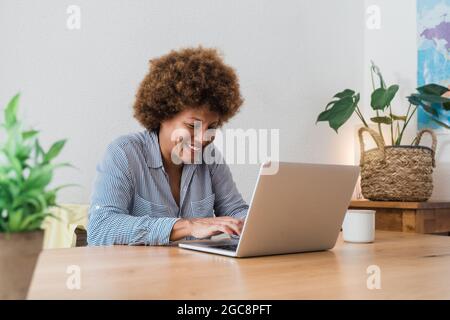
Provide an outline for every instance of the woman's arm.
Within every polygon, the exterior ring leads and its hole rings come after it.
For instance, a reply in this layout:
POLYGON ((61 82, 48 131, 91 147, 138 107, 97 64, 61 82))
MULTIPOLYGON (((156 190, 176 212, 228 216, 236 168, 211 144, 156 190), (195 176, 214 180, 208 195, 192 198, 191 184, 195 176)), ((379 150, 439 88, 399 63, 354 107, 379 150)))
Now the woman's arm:
POLYGON ((130 147, 129 142, 124 141, 119 138, 108 146, 107 150, 103 159, 97 166, 97 175, 92 196, 87 229, 89 245, 103 245, 126 244, 134 245, 138 244, 153 245, 163 245, 168 244, 170 240, 170 236, 173 226, 180 218, 172 218, 168 217, 156 218, 148 216, 136 217, 129 214, 128 209, 133 198, 134 191, 132 177, 130 173, 128 159, 125 151, 130 147))

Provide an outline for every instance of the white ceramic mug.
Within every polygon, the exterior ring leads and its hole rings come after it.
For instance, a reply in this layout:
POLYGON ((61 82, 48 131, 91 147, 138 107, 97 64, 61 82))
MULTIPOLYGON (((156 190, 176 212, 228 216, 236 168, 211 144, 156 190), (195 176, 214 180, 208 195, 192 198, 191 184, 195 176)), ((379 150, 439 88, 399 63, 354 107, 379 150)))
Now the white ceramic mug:
POLYGON ((374 241, 375 235, 375 210, 348 210, 345 217, 342 227, 343 231, 343 237, 344 241, 348 242, 359 243, 370 243, 374 241))

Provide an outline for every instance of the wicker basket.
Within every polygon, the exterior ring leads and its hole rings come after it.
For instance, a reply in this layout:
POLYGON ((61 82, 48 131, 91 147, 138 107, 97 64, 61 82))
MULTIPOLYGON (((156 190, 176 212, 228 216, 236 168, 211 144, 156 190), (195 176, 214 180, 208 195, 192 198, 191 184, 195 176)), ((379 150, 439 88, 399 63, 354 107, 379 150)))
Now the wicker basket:
POLYGON ((377 201, 424 201, 428 200, 432 193, 433 188, 432 173, 435 166, 436 134, 431 130, 425 129, 420 131, 417 136, 415 146, 385 146, 383 138, 375 131, 366 127, 362 127, 358 133, 360 142, 361 152, 360 164, 361 170, 361 189, 363 196, 367 199, 377 201), (377 148, 365 151, 363 136, 363 132, 369 132, 377 144, 377 148), (429 133, 432 138, 432 147, 418 146, 424 133, 429 133))

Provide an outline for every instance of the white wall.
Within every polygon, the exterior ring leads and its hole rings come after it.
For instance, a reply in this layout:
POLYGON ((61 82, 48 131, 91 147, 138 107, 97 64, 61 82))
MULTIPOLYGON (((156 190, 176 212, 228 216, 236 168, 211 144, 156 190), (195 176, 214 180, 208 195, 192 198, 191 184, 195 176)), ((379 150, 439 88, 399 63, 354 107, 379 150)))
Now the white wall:
MULTIPOLYGON (((80 169, 60 171, 55 178, 55 184, 78 183, 83 187, 68 189, 61 193, 60 202, 88 203, 95 172, 95 167, 109 142, 117 136, 141 129, 132 116, 131 108, 137 86, 147 71, 149 59, 165 53, 174 48, 201 44, 220 48, 224 52, 226 61, 237 69, 246 101, 242 111, 227 127, 281 128, 281 160, 329 163, 354 163, 354 124, 350 123, 337 135, 325 124, 315 125, 316 117, 333 94, 342 88, 361 86, 363 79, 363 36, 364 2, 357 0, 274 1, 268 0, 233 1, 227 0, 215 1, 199 0, 181 1, 56 0, 36 1, 0 0, 0 105, 4 106, 17 91, 22 91, 21 108, 27 122, 42 131, 42 139, 45 146, 56 139, 67 137, 69 141, 59 160, 71 162, 80 169), (74 3, 81 7, 81 30, 69 31, 66 27, 66 7, 74 3)), ((233 166, 235 180, 248 201, 256 176, 256 166, 233 166)))
MULTIPOLYGON (((395 100, 394 109, 405 115, 408 104, 406 96, 415 91, 417 84, 417 51, 416 0, 365 0, 366 7, 373 5, 379 6, 381 13, 381 29, 377 30, 365 29, 365 43, 364 64, 365 68, 364 85, 365 97, 369 98, 372 91, 369 69, 371 59, 382 69, 387 84, 400 84, 400 90, 395 100)), ((450 133, 438 135, 437 158, 437 167, 434 173, 434 188, 432 200, 450 200, 450 133)), ((417 120, 415 116, 409 127, 404 143, 410 143, 417 132, 417 120)), ((365 99, 366 115, 370 115, 370 100, 365 99)), ((423 144, 430 145, 430 140, 423 138, 423 144)))

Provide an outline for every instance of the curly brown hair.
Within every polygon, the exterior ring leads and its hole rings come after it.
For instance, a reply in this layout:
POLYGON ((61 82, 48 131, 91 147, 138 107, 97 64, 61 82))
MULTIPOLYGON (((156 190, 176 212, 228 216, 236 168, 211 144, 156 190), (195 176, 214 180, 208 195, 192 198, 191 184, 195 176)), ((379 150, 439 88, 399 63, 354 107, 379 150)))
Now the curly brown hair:
POLYGON ((173 50, 169 53, 158 58, 150 60, 150 70, 141 83, 136 95, 136 100, 134 104, 134 117, 146 128, 150 130, 158 129, 161 123, 187 108, 197 108, 205 106, 211 111, 218 113, 221 125, 237 113, 243 102, 240 92, 238 78, 233 68, 225 64, 217 50, 212 48, 204 48, 200 46, 196 48, 185 48, 177 51, 173 50))

